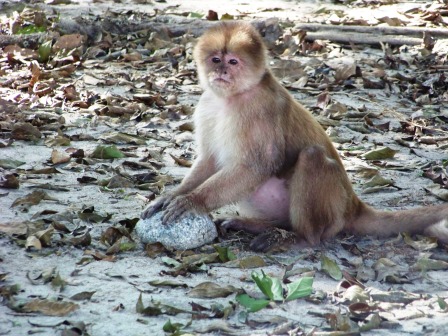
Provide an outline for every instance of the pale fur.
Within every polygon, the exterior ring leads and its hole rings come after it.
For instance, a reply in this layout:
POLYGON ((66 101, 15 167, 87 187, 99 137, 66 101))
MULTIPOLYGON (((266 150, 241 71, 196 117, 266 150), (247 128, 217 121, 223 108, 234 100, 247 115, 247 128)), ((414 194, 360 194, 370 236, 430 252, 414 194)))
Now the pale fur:
MULTIPOLYGON (((442 241, 448 241, 448 206, 437 206, 397 212, 383 212, 375 210, 365 204, 355 195, 338 154, 327 135, 308 110, 295 101, 274 77, 266 65, 266 50, 258 33, 248 23, 224 22, 213 27, 200 38, 194 52, 199 78, 204 91, 197 106, 194 117, 198 149, 198 158, 180 186, 170 194, 157 200, 144 211, 143 218, 165 207, 164 221, 170 222, 187 212, 208 212, 227 204, 239 202, 248 218, 235 218, 224 223, 227 228, 260 232, 273 226, 289 229, 312 244, 317 244, 323 239, 329 239, 342 230, 359 234, 374 234, 386 236, 402 231, 436 234, 442 241)), ((265 236, 255 240, 252 248, 263 249, 267 248, 265 236)))

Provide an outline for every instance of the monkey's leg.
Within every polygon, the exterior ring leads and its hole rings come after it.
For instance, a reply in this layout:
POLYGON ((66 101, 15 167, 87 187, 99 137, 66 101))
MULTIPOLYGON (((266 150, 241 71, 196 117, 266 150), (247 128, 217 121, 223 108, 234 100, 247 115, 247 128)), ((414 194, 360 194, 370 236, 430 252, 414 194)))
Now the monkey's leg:
POLYGON ((303 238, 312 245, 318 245, 320 241, 334 236, 344 228, 345 218, 350 202, 350 197, 353 193, 351 187, 350 182, 342 165, 339 160, 332 159, 327 156, 325 150, 322 146, 315 145, 306 148, 300 153, 294 174, 291 179, 290 188, 290 218, 292 229, 299 238, 303 238))
POLYGON ((297 243, 303 240, 312 245, 318 245, 322 239, 330 238, 337 234, 344 227, 344 214, 347 208, 349 181, 341 164, 337 161, 326 156, 324 148, 320 146, 309 146, 302 151, 296 164, 294 172, 291 178, 289 187, 290 201, 289 213, 291 228, 294 233, 286 234, 283 230, 275 229, 270 229, 256 237, 251 244, 251 248, 256 251, 268 251, 280 246, 285 246, 292 243, 297 243))

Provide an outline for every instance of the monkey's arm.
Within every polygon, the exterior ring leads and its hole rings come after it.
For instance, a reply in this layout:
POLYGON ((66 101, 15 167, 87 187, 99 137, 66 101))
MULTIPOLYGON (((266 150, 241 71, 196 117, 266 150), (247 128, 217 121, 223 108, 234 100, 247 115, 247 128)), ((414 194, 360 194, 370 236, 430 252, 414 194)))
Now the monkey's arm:
POLYGON ((217 172, 216 166, 212 158, 200 158, 196 159, 191 169, 182 181, 181 183, 172 193, 173 197, 191 192, 217 172))
POLYGON ((180 185, 172 191, 158 198, 149 204, 141 214, 141 218, 148 218, 165 207, 177 196, 185 194, 190 192, 200 185, 216 172, 216 167, 212 158, 203 159, 199 157, 194 163, 192 167, 180 185))
POLYGON ((205 213, 231 203, 236 202, 251 194, 256 188, 270 177, 273 174, 267 171, 259 172, 261 171, 254 172, 253 168, 243 165, 238 165, 220 170, 209 178, 190 193, 178 196, 172 199, 165 209, 163 217, 163 222, 168 223, 173 221, 182 216, 189 211, 201 213, 205 213))

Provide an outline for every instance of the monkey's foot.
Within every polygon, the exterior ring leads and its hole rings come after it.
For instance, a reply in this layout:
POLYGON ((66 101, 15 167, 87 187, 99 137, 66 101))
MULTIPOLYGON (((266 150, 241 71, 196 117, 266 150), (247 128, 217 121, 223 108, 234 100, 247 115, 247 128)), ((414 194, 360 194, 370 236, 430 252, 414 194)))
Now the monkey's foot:
POLYGON ((254 238, 250 244, 251 249, 256 252, 267 252, 269 251, 287 247, 297 242, 297 236, 293 232, 284 230, 279 228, 273 228, 268 230, 254 238))
POLYGON ((214 222, 220 227, 220 231, 224 234, 229 230, 238 231, 243 231, 254 234, 259 234, 265 232, 265 231, 273 228, 274 223, 257 219, 238 217, 227 219, 220 219, 214 222))

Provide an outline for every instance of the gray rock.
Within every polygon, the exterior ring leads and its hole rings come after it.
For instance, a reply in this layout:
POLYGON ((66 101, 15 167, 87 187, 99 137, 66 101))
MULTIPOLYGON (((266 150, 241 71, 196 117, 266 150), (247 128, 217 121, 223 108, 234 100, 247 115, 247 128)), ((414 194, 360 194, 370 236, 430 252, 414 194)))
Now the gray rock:
POLYGON ((162 224, 161 219, 163 212, 159 212, 148 218, 142 219, 135 225, 135 231, 137 235, 143 243, 154 243, 159 242, 168 248, 179 250, 183 250, 195 248, 211 242, 217 237, 217 231, 215 225, 208 215, 198 215, 189 214, 174 222, 166 225, 162 224))

